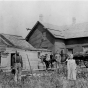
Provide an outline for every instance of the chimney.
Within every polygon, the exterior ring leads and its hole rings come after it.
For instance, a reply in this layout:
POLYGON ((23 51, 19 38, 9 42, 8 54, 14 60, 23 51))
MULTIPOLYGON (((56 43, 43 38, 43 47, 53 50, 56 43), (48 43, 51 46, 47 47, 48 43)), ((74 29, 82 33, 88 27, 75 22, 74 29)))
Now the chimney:
POLYGON ((72 25, 76 24, 76 18, 74 16, 72 19, 72 25))
POLYGON ((39 16, 39 21, 42 22, 43 22, 43 15, 41 13, 39 16))

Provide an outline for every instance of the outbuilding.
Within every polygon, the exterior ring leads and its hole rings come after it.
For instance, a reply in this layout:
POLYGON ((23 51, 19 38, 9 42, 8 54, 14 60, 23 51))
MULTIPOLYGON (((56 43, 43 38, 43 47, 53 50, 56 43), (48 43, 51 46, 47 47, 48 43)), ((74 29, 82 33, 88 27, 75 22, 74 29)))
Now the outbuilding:
POLYGON ((13 65, 12 58, 12 57, 15 53, 16 51, 20 53, 19 54, 22 56, 23 64, 23 70, 30 70, 30 66, 32 70, 33 68, 33 70, 38 68, 38 62, 39 58, 38 57, 38 53, 36 49, 24 39, 23 38, 22 36, 13 35, 7 34, 2 34, 4 33, 0 34, 0 67, 5 70, 10 70, 12 65, 13 65))

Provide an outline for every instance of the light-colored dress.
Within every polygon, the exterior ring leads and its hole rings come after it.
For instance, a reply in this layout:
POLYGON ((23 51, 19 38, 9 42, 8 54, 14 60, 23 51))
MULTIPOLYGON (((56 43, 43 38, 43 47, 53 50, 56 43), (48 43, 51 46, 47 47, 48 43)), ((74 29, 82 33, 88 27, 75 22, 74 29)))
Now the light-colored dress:
POLYGON ((67 61, 67 65, 68 75, 68 79, 72 80, 76 80, 76 63, 74 59, 70 59, 68 60, 67 61))
POLYGON ((61 56, 58 54, 55 55, 56 59, 57 63, 56 62, 56 67, 59 68, 61 64, 61 56))
POLYGON ((47 54, 46 59, 46 61, 49 61, 50 59, 50 55, 47 54))

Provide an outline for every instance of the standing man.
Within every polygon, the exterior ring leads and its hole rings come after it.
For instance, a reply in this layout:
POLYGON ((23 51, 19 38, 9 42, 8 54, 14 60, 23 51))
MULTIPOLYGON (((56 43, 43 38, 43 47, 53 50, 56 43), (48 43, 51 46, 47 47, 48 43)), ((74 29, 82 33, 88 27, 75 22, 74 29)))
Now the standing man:
POLYGON ((13 59, 15 57, 15 65, 14 63, 15 75, 14 79, 17 83, 17 81, 21 81, 21 75, 22 71, 23 63, 21 55, 18 55, 20 54, 16 51, 15 55, 14 54, 13 59))
POLYGON ((1 65, 1 51, 0 53, 0 67, 1 65))
POLYGON ((61 62, 63 62, 64 58, 63 59, 64 54, 62 49, 60 54, 61 58, 61 62))
POLYGON ((51 54, 50 57, 51 65, 51 69, 53 66, 52 62, 53 58, 53 54, 51 54))
POLYGON ((46 70, 48 70, 49 66, 49 61, 50 59, 48 54, 45 54, 44 59, 45 64, 46 66, 46 70))

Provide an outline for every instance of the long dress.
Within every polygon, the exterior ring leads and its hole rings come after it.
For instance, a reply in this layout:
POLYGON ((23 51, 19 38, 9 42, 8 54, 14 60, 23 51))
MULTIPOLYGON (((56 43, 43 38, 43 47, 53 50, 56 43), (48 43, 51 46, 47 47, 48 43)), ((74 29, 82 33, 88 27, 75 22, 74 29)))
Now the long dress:
POLYGON ((76 63, 74 59, 70 59, 68 60, 67 61, 67 65, 68 75, 68 79, 71 80, 76 80, 76 63))
POLYGON ((56 66, 58 69, 61 65, 61 56, 58 54, 56 54, 56 61, 57 61, 56 66))

